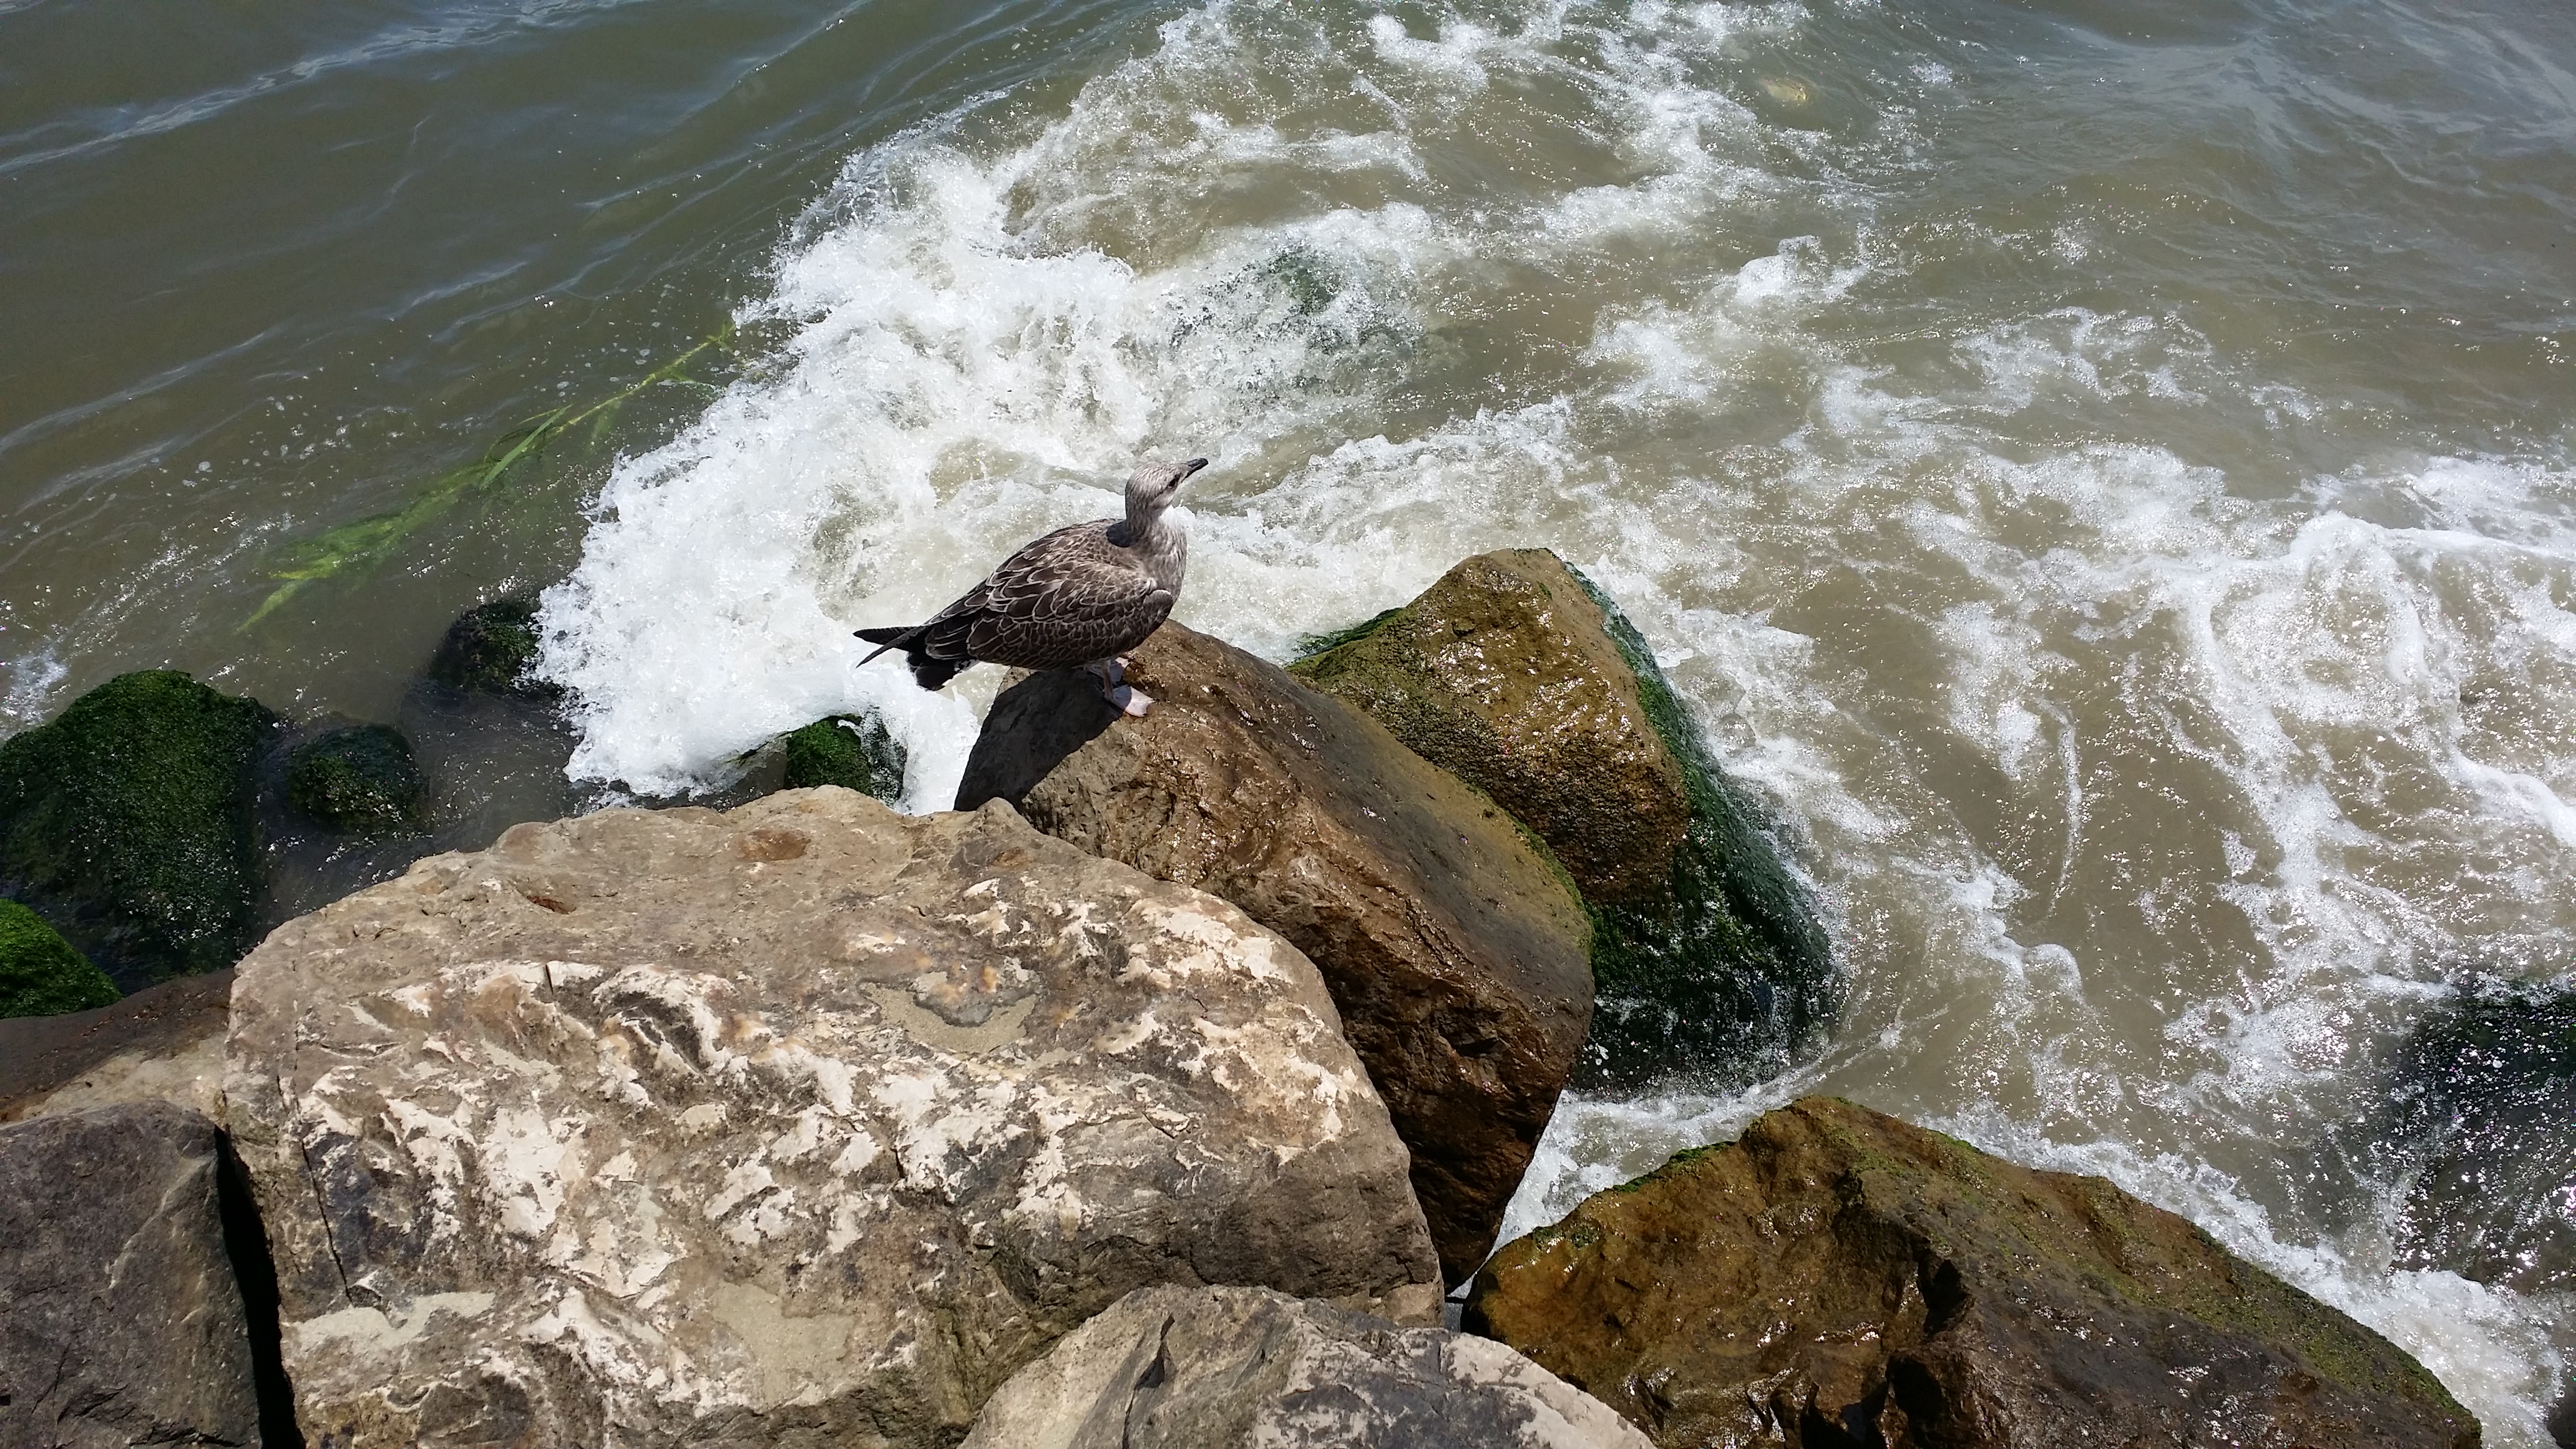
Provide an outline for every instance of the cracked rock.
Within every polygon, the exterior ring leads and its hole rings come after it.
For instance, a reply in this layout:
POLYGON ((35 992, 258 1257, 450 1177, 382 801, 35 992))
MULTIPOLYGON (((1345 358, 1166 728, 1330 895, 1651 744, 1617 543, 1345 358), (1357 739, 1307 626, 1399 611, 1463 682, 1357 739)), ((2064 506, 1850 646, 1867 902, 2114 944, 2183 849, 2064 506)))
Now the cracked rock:
POLYGON ((953 1445, 991 1390, 1082 1321, 1140 1285, 1248 1284, 1424 1319, 1436 1310, 1439 1271, 1397 1140, 1310 962, 1219 899, 1092 857, 1034 831, 1007 808, 908 818, 840 787, 773 794, 736 810, 615 811, 508 831, 488 852, 443 856, 280 929, 240 967, 225 1083, 232 1121, 278 1260, 286 1363, 306 1437, 316 1444, 953 1445))

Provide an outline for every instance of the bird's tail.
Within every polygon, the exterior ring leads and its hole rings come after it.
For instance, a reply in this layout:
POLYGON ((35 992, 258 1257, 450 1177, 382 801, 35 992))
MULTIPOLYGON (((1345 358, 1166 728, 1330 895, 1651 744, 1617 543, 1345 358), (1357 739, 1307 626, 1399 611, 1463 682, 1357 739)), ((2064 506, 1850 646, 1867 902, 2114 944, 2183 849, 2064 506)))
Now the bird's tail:
POLYGON ((890 650, 907 649, 915 642, 922 631, 920 626, 862 628, 854 631, 855 637, 880 646, 860 662, 862 666, 890 650))
POLYGON ((928 626, 896 626, 854 630, 855 636, 880 646, 860 662, 862 666, 888 651, 901 650, 907 653, 906 662, 919 685, 926 690, 937 690, 974 663, 973 659, 952 659, 936 658, 919 648, 928 626))

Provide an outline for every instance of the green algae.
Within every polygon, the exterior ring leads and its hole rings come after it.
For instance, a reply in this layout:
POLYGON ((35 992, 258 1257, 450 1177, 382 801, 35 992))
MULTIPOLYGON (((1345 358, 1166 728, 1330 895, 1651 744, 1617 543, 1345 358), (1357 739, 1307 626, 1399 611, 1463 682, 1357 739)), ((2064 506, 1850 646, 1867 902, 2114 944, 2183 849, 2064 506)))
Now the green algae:
POLYGON ((0 1018, 53 1015, 102 1007, 119 999, 120 993, 102 972, 31 909, 15 901, 0 898, 0 1018))
POLYGON ((397 731, 385 725, 360 725, 331 730, 297 746, 288 759, 283 783, 288 803, 302 815, 334 829, 367 834, 407 833, 422 829, 422 777, 409 742, 397 731))
POLYGON ((1691 823, 1674 858, 1667 905, 1597 905, 1594 962, 1598 1001, 1587 1058, 1595 1084, 1634 1086, 1674 1063, 1734 1084, 1773 1074, 1819 1043, 1841 1009, 1844 985, 1811 905, 1775 846, 1759 808, 1715 763, 1696 724, 1655 661, 1650 647, 1612 599, 1577 568, 1566 569, 1600 611, 1607 634, 1637 679, 1640 706, 1682 770, 1691 823))
POLYGON ((253 766, 278 720, 256 701, 229 698, 177 671, 154 670, 122 675, 75 701, 58 719, 0 742, 0 880, 10 894, 37 908, 74 944, 128 987, 166 976, 218 969, 233 963, 254 942, 261 876, 253 815, 253 766))
POLYGON ((444 636, 427 673, 436 682, 463 692, 553 698, 560 690, 529 677, 543 650, 536 600, 514 594, 481 605, 459 617, 444 636))
POLYGON ((687 367, 708 350, 725 348, 734 337, 731 322, 629 385, 586 406, 571 403, 531 417, 493 442, 478 458, 439 475, 398 509, 356 520, 283 545, 272 558, 267 573, 277 584, 241 627, 253 626, 314 584, 342 577, 364 575, 387 561, 413 536, 466 501, 494 494, 513 472, 534 461, 552 445, 588 425, 588 446, 598 447, 624 405, 648 389, 668 382, 708 386, 687 376, 687 367))
POLYGON ((1626 1089, 1674 1075, 1731 1087, 1774 1074, 1817 1045, 1840 1010, 1843 982, 1805 891, 1783 862, 1760 808, 1716 766, 1695 723, 1632 624, 1599 588, 1549 553, 1532 551, 1469 559, 1415 601, 1346 629, 1302 639, 1292 674, 1369 712, 1417 753, 1502 802, 1577 886, 1591 923, 1597 1005, 1577 1084, 1626 1089), (1554 711, 1563 685, 1600 676, 1599 687, 1621 695, 1632 678, 1639 724, 1573 766, 1547 764, 1547 744, 1522 723, 1554 711), (1468 664, 1445 663, 1459 638, 1468 664))
POLYGON ((907 761, 904 749, 874 715, 835 715, 809 724, 785 736, 785 770, 783 788, 811 788, 826 785, 839 785, 891 803, 901 798, 907 761))

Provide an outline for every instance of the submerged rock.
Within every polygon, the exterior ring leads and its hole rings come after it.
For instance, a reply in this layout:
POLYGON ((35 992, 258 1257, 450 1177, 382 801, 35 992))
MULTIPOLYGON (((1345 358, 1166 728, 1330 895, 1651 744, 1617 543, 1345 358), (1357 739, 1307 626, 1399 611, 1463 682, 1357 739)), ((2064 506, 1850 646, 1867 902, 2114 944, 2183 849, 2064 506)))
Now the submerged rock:
POLYGON ((422 829, 423 781, 409 741, 398 731, 386 725, 372 724, 330 729, 296 746, 287 757, 283 788, 289 804, 304 817, 334 829, 362 833, 402 833, 422 829))
POLYGON ((156 1102, 95 1109, 0 1128, 0 1384, 0 1443, 12 1446, 247 1445, 262 1442, 249 1325, 219 1211, 220 1142, 214 1124, 195 1112, 156 1102))
POLYGON ((538 605, 534 599, 515 595, 488 602, 463 614, 449 627, 428 668, 433 681, 464 692, 509 695, 542 700, 556 699, 561 693, 559 686, 531 677, 542 651, 542 635, 537 623, 538 605))
POLYGON ((0 890, 32 906, 122 989, 132 990, 169 975, 218 969, 233 963, 256 939, 261 867, 253 816, 256 759, 279 721, 257 701, 229 698, 174 670, 122 674, 77 700, 59 718, 0 743, 0 890))
POLYGON ((488 852, 442 856, 279 929, 240 967, 226 1083, 230 1120, 278 1257, 287 1366, 308 1437, 333 1446, 650 1443, 953 1445, 991 1390, 1062 1335, 1133 1288, 1162 1282, 1262 1285, 1425 1319, 1437 1311, 1438 1268, 1392 1131, 1311 964, 1221 900, 1073 850, 997 805, 976 814, 905 817, 844 789, 777 793, 736 810, 614 811, 511 830, 488 852))
POLYGON ((1630 1086, 1673 1072, 1731 1085, 1774 1073, 1831 1025, 1841 986, 1813 908, 1769 841, 1752 801, 1714 766, 1698 730, 1635 630, 1608 599, 1548 550, 1511 550, 1466 559, 1411 603, 1334 637, 1291 667, 1294 674, 1370 713, 1416 752, 1485 792, 1547 844, 1579 886, 1596 919, 1592 958, 1598 993, 1583 1081, 1630 1086))
POLYGON ((2429 1372, 2377 1334, 2222 1249, 2188 1221, 2134 1199, 2102 1179, 2029 1170, 1897 1120, 1833 1099, 1808 1099, 1755 1120, 1734 1144, 1683 1153, 1652 1175, 1592 1197, 1561 1222, 1507 1245, 1478 1277, 1465 1320, 1614 1406, 1663 1445, 1752 1444, 1920 1449, 2057 1449, 2076 1444, 2470 1449, 2481 1428, 2429 1372))
POLYGON ((907 760, 905 749, 875 715, 831 715, 784 735, 784 775, 782 788, 797 789, 836 785, 892 803, 902 798, 907 760))
POLYGON ((960 1449, 1209 1449, 1248 1444, 1280 1449, 1650 1449, 1650 1442, 1608 1408, 1498 1343, 1437 1328, 1413 1328, 1260 1289, 1155 1287, 1136 1291, 1065 1338, 995 1393, 960 1449))
POLYGON ((2430 1013, 2410 1036, 2388 1095, 2399 1109, 2401 1142, 2416 1168, 2398 1228, 2400 1266, 2445 1269, 2531 1295, 2576 1291, 2576 992, 2497 986, 2466 993, 2430 1013))
POLYGON ((1348 1033, 1412 1154, 1412 1178, 1448 1273, 1459 1282, 1484 1258, 1582 1044, 1591 997, 1583 912, 1570 886, 1491 803, 1414 755, 1372 720, 1266 662, 1173 623, 1133 652, 1129 680, 1159 702, 1143 720, 1127 720, 1102 702, 1097 684, 1076 671, 1037 673, 997 698, 967 766, 958 804, 1008 798, 1038 827, 1092 852, 1224 897, 1295 944, 1323 971, 1348 1033))
POLYGON ((120 993, 103 973, 32 910, 15 901, 0 899, 0 1018, 48 1016, 102 1007, 117 1000, 120 993))

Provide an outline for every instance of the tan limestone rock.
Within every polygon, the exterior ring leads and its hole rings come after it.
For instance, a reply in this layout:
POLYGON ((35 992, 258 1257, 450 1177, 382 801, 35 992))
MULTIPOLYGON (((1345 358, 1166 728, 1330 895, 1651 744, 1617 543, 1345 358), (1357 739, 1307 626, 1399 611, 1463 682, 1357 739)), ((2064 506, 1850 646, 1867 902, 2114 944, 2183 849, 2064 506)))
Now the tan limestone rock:
POLYGON ((1437 1270, 1397 1142, 1310 963, 1218 899, 1073 851, 998 806, 970 815, 905 818, 849 790, 826 788, 777 794, 730 812, 621 810, 510 831, 488 852, 444 856, 279 929, 239 968, 226 1087, 230 1118, 278 1259, 286 1362, 310 1443, 947 1446, 994 1387, 1065 1332, 1136 1286, 1252 1283, 1418 1317, 1435 1309, 1437 1270))

